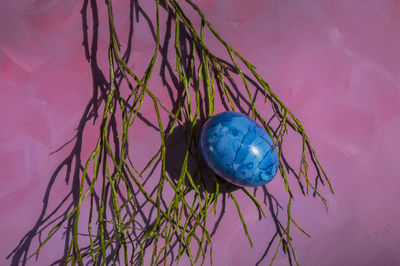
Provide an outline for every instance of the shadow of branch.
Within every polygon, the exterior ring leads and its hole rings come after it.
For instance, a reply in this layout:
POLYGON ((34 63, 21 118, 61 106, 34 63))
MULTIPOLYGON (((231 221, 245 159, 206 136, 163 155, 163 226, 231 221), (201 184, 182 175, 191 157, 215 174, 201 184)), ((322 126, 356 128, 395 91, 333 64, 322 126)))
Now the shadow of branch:
MULTIPOLYGON (((81 154, 84 131, 89 122, 95 124, 102 106, 105 102, 110 85, 97 63, 97 55, 99 28, 99 16, 96 0, 84 0, 81 12, 82 16, 83 44, 86 59, 90 62, 93 85, 92 95, 85 108, 73 138, 54 152, 65 149, 73 143, 73 149, 58 166, 51 176, 46 188, 41 212, 33 227, 25 235, 7 258, 11 260, 11 265, 25 265, 31 256, 31 246, 36 238, 41 245, 42 236, 50 227, 63 221, 66 225, 58 228, 53 234, 62 232, 64 244, 63 256, 51 265, 63 263, 67 258, 73 234, 74 215, 68 217, 69 213, 77 207, 79 198, 81 180, 84 170, 81 154), (55 208, 50 210, 48 206, 51 199, 51 192, 56 180, 64 179, 70 190, 55 208), (92 25, 90 33, 88 24, 92 25), (65 176, 62 172, 66 169, 65 176)), ((175 14, 172 9, 160 3, 168 15, 165 34, 159 45, 161 58, 159 75, 168 92, 172 108, 171 112, 176 113, 182 106, 182 102, 185 97, 185 89, 168 57, 175 14)), ((198 155, 196 146, 192 146, 187 169, 191 176, 197 177, 194 185, 200 187, 200 195, 215 193, 216 183, 220 184, 222 199, 217 203, 221 206, 210 235, 214 235, 225 213, 226 201, 230 197, 226 194, 241 188, 228 184, 212 174, 198 155)), ((177 183, 188 145, 188 129, 191 125, 187 123, 175 128, 168 139, 166 154, 166 170, 173 183, 177 183)), ((136 244, 155 224, 156 207, 144 200, 138 201, 135 207, 126 207, 123 218, 125 223, 132 227, 129 241, 136 244)), ((229 104, 224 96, 224 88, 231 94, 233 103, 239 112, 249 114, 251 110, 250 100, 244 95, 232 78, 226 82, 216 80, 215 86, 219 93, 221 103, 226 110, 230 110, 229 104)), ((273 242, 281 238, 285 229, 280 220, 279 211, 282 207, 277 200, 264 185, 264 201, 274 222, 276 231, 271 238, 264 253, 257 263, 258 266, 270 251, 273 242)), ((156 36, 152 20, 141 7, 137 0, 130 0, 130 24, 126 49, 122 57, 126 63, 131 57, 134 18, 139 23, 139 17, 144 18, 155 41, 156 36)), ((201 46, 182 23, 180 29, 180 46, 181 56, 185 71, 190 71, 190 59, 194 51, 201 53, 201 46)), ((210 107, 204 99, 207 94, 206 85, 204 79, 200 99, 199 120, 194 134, 198 136, 201 126, 207 119, 210 107)), ((113 141, 115 154, 120 154, 121 146, 116 117, 112 114, 107 130, 113 141)), ((95 211, 99 211, 102 199, 107 203, 104 213, 111 217, 115 214, 111 205, 110 186, 105 187, 105 197, 102 198, 94 192, 95 211)), ((119 260, 120 239, 115 237, 116 245, 111 245, 106 261, 107 265, 119 260)), ((171 265, 177 259, 176 248, 182 235, 175 231, 175 239, 170 243, 165 254, 171 257, 171 265)), ((148 249, 150 249, 154 238, 148 237, 140 246, 141 251, 133 265, 142 263, 148 249)), ((264 95, 264 91, 255 80, 244 73, 246 81, 256 89, 252 100, 255 102, 258 95, 264 95)), ((276 135, 277 129, 271 124, 274 119, 281 120, 283 116, 275 105, 277 112, 268 121, 268 128, 276 135)), ((225 72, 226 76, 238 76, 237 72, 231 63, 218 59, 226 65, 225 72)), ((152 124, 143 113, 138 113, 138 117, 148 127, 159 131, 159 127, 152 124)), ((143 182, 143 186, 147 183, 160 164, 156 161, 143 182)), ((139 197, 140 191, 128 180, 126 185, 135 197, 139 197)), ((113 229, 106 229, 103 237, 108 240, 118 233, 113 229)), ((283 156, 284 165, 297 180, 296 173, 283 156)), ((123 79, 122 74, 117 69, 116 74, 117 83, 121 84, 123 79)), ((100 237, 100 232, 94 235, 93 245, 99 245, 100 237)), ((163 134, 168 133, 174 125, 171 118, 163 134)), ((192 73, 192 85, 200 82, 196 73, 192 73)), ((150 198, 157 193, 157 185, 150 190, 150 198)), ((89 254, 91 246, 82 247, 83 254, 89 254)), ((119 190, 118 195, 123 202, 129 201, 119 190)), ((292 253, 287 251, 288 262, 292 265, 292 253)), ((188 229, 193 228, 194 221, 189 219, 188 229)), ((161 204, 167 209, 166 199, 161 198, 161 204)), ((185 186, 189 188, 193 185, 185 178, 185 186)), ((85 181, 90 185, 92 180, 86 174, 85 181)), ((315 182, 315 188, 322 180, 319 176, 315 182)), ((185 218, 190 217, 190 212, 185 208, 185 218)), ((125 169, 121 169, 124 175, 129 176, 125 169)), ((108 224, 105 220, 103 228, 108 228, 108 224)), ((304 189, 300 181, 299 184, 304 195, 304 189)), ((283 248, 287 244, 283 238, 283 248)), ((271 98, 267 96, 272 103, 276 105, 271 98)), ((117 157, 114 159, 118 162, 121 158, 117 157)), ((178 117, 183 120, 182 113, 178 117)), ((88 264, 94 263, 89 259, 88 264)), ((118 169, 114 168, 114 175, 118 169)), ((215 68, 213 73, 217 76, 215 68)), ((116 95, 114 101, 118 100, 116 95)))

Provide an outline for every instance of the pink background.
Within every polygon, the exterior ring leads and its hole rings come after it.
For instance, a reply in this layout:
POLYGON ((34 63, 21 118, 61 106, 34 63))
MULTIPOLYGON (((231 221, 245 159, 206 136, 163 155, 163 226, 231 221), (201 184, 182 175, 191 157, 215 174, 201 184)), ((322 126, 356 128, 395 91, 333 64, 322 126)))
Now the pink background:
MULTIPOLYGON (((313 238, 309 239, 293 229, 293 241, 300 265, 400 265, 400 173, 400 13, 400 2, 395 0, 307 0, 246 0, 202 0, 197 2, 223 38, 254 64, 280 98, 290 107, 303 123, 334 186, 335 192, 333 196, 323 189, 330 209, 328 215, 316 199, 307 199, 298 194, 293 207, 293 215, 313 238)), ((6 257, 35 223, 43 206, 42 199, 49 180, 58 165, 72 150, 71 144, 55 154, 49 155, 73 137, 85 107, 92 94, 92 74, 82 43, 81 1, 41 0, 24 1, 3 1, 0 10, 0 118, 2 125, 0 132, 0 265, 10 264, 6 257)), ((238 196, 248 208, 243 212, 256 247, 250 248, 233 205, 229 203, 223 219, 213 239, 216 265, 254 265, 262 256, 275 230, 272 219, 260 223, 254 206, 237 191, 238 196)), ((153 50, 154 42, 143 16, 135 25, 130 66, 142 73, 153 50)), ((98 1, 100 24, 98 62, 107 78, 106 57, 108 41, 107 14, 103 1, 98 1)), ((62 254, 63 241, 56 237, 41 253, 37 261, 31 258, 26 265, 47 265, 62 254)), ((157 146, 153 142, 159 137, 155 131, 148 134, 142 129, 135 140, 143 157, 150 156, 157 146)), ((115 1, 116 20, 123 36, 127 35, 129 25, 127 1, 115 1)), ((65 197, 70 188, 59 175, 51 191, 50 208, 65 197)), ((85 143, 81 154, 84 160, 95 145, 97 130, 88 125, 85 131, 85 143)), ((282 180, 278 177, 268 185, 269 191, 285 204, 286 196, 282 191, 282 180)), ((150 83, 158 95, 169 97, 159 78, 150 83)), ((154 2, 141 0, 140 4, 149 15, 154 14, 154 2)), ((287 257, 280 253, 276 265, 288 265, 287 257)), ((260 263, 265 264, 272 258, 274 247, 260 263)), ((222 50, 210 39, 209 46, 222 50)), ((37 245, 36 239, 32 244, 31 253, 37 245)), ((166 17, 163 11, 162 24, 166 17)))

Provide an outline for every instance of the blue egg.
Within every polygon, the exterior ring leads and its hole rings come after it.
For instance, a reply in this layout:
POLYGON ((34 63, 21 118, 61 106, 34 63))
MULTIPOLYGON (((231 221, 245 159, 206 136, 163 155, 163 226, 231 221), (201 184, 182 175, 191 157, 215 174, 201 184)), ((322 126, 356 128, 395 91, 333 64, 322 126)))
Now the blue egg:
POLYGON ((278 165, 278 158, 274 143, 266 131, 256 122, 247 116, 240 113, 232 112, 224 112, 214 116, 207 121, 201 130, 200 139, 200 152, 207 165, 219 176, 225 180, 236 185, 243 186, 260 186, 265 184, 272 180, 277 173, 278 165))

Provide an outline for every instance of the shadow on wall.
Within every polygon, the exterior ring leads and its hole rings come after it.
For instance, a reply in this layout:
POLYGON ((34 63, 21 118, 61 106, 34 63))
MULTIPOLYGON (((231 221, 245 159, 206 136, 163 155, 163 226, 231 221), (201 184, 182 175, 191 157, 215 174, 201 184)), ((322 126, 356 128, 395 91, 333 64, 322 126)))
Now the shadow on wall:
MULTIPOLYGON (((110 89, 110 85, 102 71, 97 64, 97 51, 99 24, 99 14, 96 0, 84 0, 81 11, 82 15, 83 44, 86 58, 90 64, 92 72, 93 84, 92 97, 87 104, 77 128, 76 134, 73 139, 66 143, 55 152, 68 147, 73 143, 73 147, 70 154, 60 163, 50 178, 43 200, 43 206, 40 214, 36 222, 7 257, 12 265, 26 265, 29 259, 34 259, 35 255, 32 246, 40 245, 51 228, 58 223, 64 224, 54 232, 63 235, 64 247, 63 256, 51 264, 56 265, 63 263, 67 257, 73 234, 74 216, 68 214, 77 207, 80 194, 80 184, 85 162, 82 162, 81 153, 84 129, 88 123, 95 123, 100 116, 101 106, 105 104, 107 93, 110 89), (63 179, 71 189, 55 209, 49 209, 48 204, 51 199, 51 191, 56 180, 63 179), (88 24, 92 25, 90 34, 88 24)), ((210 234, 214 235, 225 213, 225 202, 230 198, 230 194, 241 188, 229 184, 221 180, 210 172, 198 154, 195 144, 191 151, 188 163, 189 172, 191 176, 200 178, 195 179, 195 185, 200 187, 200 193, 215 193, 216 182, 221 185, 220 212, 217 214, 218 218, 210 234), (203 172, 200 176, 197 172, 198 168, 203 172)), ((171 8, 167 11, 166 7, 162 5, 168 14, 165 36, 160 42, 161 66, 159 74, 169 93, 173 108, 174 114, 180 107, 185 91, 182 84, 176 75, 175 68, 170 65, 168 55, 171 39, 171 30, 175 15, 171 8), (172 84, 166 81, 171 80, 172 84)), ((188 131, 191 125, 186 123, 175 128, 168 140, 166 154, 166 171, 176 186, 178 181, 188 145, 188 131)), ((129 220, 134 212, 138 219, 131 222, 132 227, 141 227, 132 231, 132 241, 139 239, 148 228, 154 226, 155 217, 154 213, 156 209, 144 200, 137 203, 136 209, 127 209, 124 219, 129 220)), ((263 199, 274 221, 276 231, 269 241, 263 255, 255 264, 260 264, 271 250, 274 241, 279 241, 285 229, 278 217, 282 207, 273 195, 264 187, 260 188, 263 192, 263 199)), ((153 35, 155 30, 151 19, 140 6, 137 0, 130 0, 130 22, 127 46, 122 58, 127 62, 130 58, 133 32, 134 18, 138 24, 140 19, 148 25, 153 35)), ((249 114, 250 104, 232 80, 226 87, 232 92, 232 100, 240 112, 249 114)), ((187 66, 189 65, 188 59, 193 49, 201 49, 191 45, 191 37, 182 25, 181 30, 181 55, 187 66)), ((108 130, 113 140, 115 151, 121 150, 116 116, 111 116, 108 130)), ((197 137, 202 124, 206 120, 209 106, 206 101, 200 111, 200 120, 196 126, 197 137)), ((106 265, 110 264, 120 251, 117 242, 108 251, 106 265)), ((169 244, 167 255, 171 257, 171 266, 177 257, 176 252, 178 240, 169 244)), ((101 206, 102 197, 94 190, 94 204, 97 212, 101 206)), ((105 224, 104 239, 111 239, 113 234, 113 228, 105 224)), ((149 127, 159 128, 146 119, 145 115, 138 113, 138 117, 149 127)), ((147 248, 151 246, 152 242, 150 238, 142 247, 143 253, 141 259, 146 255, 147 248)), ((255 82, 246 76, 248 82, 254 86, 259 94, 262 91, 255 82)), ((106 189, 106 202, 110 203, 111 199, 110 185, 106 189)), ((117 72, 116 80, 118 84, 122 84, 123 78, 121 73, 117 72)), ((159 165, 159 160, 154 165, 143 185, 159 165)), ((221 96, 221 101, 226 110, 230 110, 226 99, 221 96)), ((134 183, 127 184, 134 193, 139 193, 134 183)), ((98 244, 100 240, 100 233, 94 235, 93 243, 98 244)), ((292 264, 292 255, 289 249, 286 253, 290 264, 292 264)), ((90 250, 90 245, 82 247, 82 254, 90 250)), ((192 186, 186 177, 185 186, 190 190, 192 186)), ((157 188, 152 188, 148 194, 153 197, 157 188)), ((165 133, 171 129, 173 123, 168 123, 165 133)), ((222 88, 216 83, 218 92, 222 95, 222 88)), ((86 175, 86 183, 91 184, 92 180, 86 175)), ((106 210, 104 215, 106 219, 110 213, 106 210)), ((235 73, 232 66, 227 71, 235 73)), ((285 160, 286 168, 291 169, 285 160)), ((281 249, 286 245, 284 241, 281 249)))

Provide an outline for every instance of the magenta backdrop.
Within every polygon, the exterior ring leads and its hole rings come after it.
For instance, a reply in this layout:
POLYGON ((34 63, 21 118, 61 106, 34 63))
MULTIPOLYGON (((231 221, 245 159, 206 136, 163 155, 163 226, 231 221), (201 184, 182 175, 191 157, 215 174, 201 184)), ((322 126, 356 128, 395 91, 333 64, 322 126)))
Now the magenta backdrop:
MULTIPOLYGON (((328 215, 318 201, 297 195, 293 209, 296 220, 311 234, 312 240, 293 229, 294 243, 300 265, 400 265, 400 189, 400 29, 400 2, 396 0, 280 0, 202 0, 197 2, 211 22, 227 41, 253 63, 275 91, 303 122, 334 186, 335 195, 330 195, 324 190, 330 210, 328 215)), ((35 223, 40 214, 45 189, 53 172, 73 147, 67 145, 62 151, 48 155, 73 137, 85 107, 92 94, 92 76, 82 43, 81 1, 41 0, 3 1, 0 10, 0 117, 2 124, 0 135, 1 174, 0 179, 0 265, 10 264, 6 257, 35 223)), ((249 208, 243 212, 256 247, 250 248, 233 205, 228 203, 226 213, 213 239, 216 265, 254 265, 262 256, 274 231, 271 219, 261 223, 251 202, 243 202, 249 208)), ((141 19, 135 26, 130 66, 141 73, 147 63, 154 45, 145 20, 141 19)), ((98 1, 100 25, 98 60, 106 76, 107 14, 103 1, 98 1)), ((27 265, 46 265, 62 254, 63 241, 56 237, 41 253, 37 261, 30 259, 27 265)), ((157 132, 145 134, 138 131, 135 141, 140 148, 138 152, 145 157, 150 156, 156 147, 157 132)), ((115 11, 119 29, 125 34, 128 30, 128 13, 125 1, 115 1, 115 11)), ((70 187, 61 178, 53 185, 50 204, 60 202, 70 187)), ((82 154, 84 160, 95 144, 98 130, 87 128, 82 154)), ((277 177, 268 187, 285 204, 286 196, 283 192, 281 179, 277 177)), ((159 96, 167 95, 162 83, 157 80, 150 83, 159 96)), ((154 14, 153 1, 140 0, 140 4, 150 15, 154 14)), ((276 265, 287 265, 287 257, 280 253, 276 265)), ((260 263, 265 265, 272 257, 271 251, 260 263)), ((215 46, 213 41, 209 40, 211 48, 215 46)))

